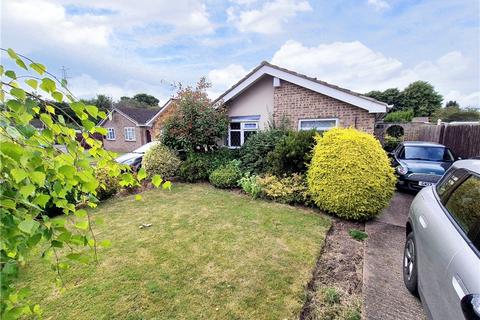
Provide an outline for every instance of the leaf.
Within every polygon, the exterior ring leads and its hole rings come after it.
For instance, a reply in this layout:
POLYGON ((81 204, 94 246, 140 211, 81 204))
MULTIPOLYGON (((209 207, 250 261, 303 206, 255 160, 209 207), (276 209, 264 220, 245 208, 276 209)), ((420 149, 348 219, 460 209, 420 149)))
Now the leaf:
POLYGON ((140 181, 146 178, 147 175, 145 170, 142 166, 142 169, 141 167, 137 174, 137 179, 140 181))
POLYGON ((162 182, 162 178, 158 175, 154 175, 152 179, 152 183, 155 187, 159 187, 162 182))
POLYGON ((78 222, 75 225, 75 227, 81 230, 87 230, 89 225, 87 220, 82 221, 78 222))
POLYGON ((31 195, 35 191, 35 187, 31 184, 23 186, 22 186, 19 191, 22 195, 25 198, 31 195))
POLYGON ((8 156, 14 160, 19 161, 21 156, 23 155, 24 149, 20 146, 17 144, 10 142, 3 142, 3 140, 0 144, 0 152, 8 156))
POLYGON ((65 176, 65 177, 69 179, 73 178, 73 174, 74 175, 76 171, 75 167, 74 167, 70 165, 62 165, 58 170, 58 172, 65 176))
POLYGON ((34 203, 35 203, 40 206, 40 207, 45 208, 46 203, 49 201, 50 197, 49 195, 45 194, 40 194, 38 195, 37 195, 34 201, 34 203))
POLYGON ((11 89, 10 90, 10 94, 11 94, 15 97, 22 101, 25 101, 26 97, 26 94, 24 90, 19 88, 13 88, 11 89))
POLYGON ((162 186, 163 189, 165 190, 169 190, 171 189, 171 185, 172 185, 170 181, 165 181, 163 185, 162 186))
POLYGON ((39 63, 36 63, 32 62, 29 66, 38 73, 38 74, 43 75, 46 70, 46 67, 43 65, 39 63))
POLYGON ((15 59, 15 60, 19 58, 17 54, 13 49, 9 48, 8 47, 7 52, 10 57, 10 58, 15 59))
POLYGON ((56 89, 56 85, 54 81, 48 78, 43 78, 41 83, 40 86, 41 89, 47 92, 54 92, 56 89))
POLYGON ((138 194, 136 196, 135 194, 135 199, 136 201, 140 201, 142 198, 142 196, 138 194))
POLYGON ((41 113, 43 114, 40 114, 40 120, 41 118, 42 122, 44 122, 47 127, 51 127, 53 125, 53 121, 51 117, 49 117, 51 116, 45 113, 41 113))
POLYGON ((10 173, 12 177, 13 177, 16 183, 18 183, 26 178, 28 174, 27 173, 26 171, 20 168, 13 168, 10 173))
POLYGON ((74 212, 75 216, 79 217, 80 218, 86 217, 87 215, 87 211, 83 209, 78 209, 80 210, 77 210, 74 212))
POLYGON ((45 173, 37 171, 35 171, 30 173, 30 179, 35 183, 41 186, 43 186, 44 185, 46 176, 45 173))
POLYGON ((21 58, 17 58, 16 60, 16 64, 22 68, 26 70, 28 70, 27 66, 25 64, 21 58))
POLYGON ((61 92, 57 91, 56 91, 52 93, 52 97, 58 102, 62 102, 63 100, 63 94, 61 92))
POLYGON ((83 120, 81 121, 82 125, 86 131, 90 131, 91 129, 95 127, 95 123, 89 120, 83 120))
POLYGON ((51 242, 51 246, 57 248, 62 248, 63 246, 63 242, 56 240, 52 240, 51 242))
POLYGON ((42 234, 41 233, 37 233, 30 237, 27 242, 30 247, 31 247, 35 246, 41 239, 42 238, 42 234))
POLYGON ((98 108, 96 106, 90 105, 86 105, 85 108, 88 114, 89 114, 93 117, 96 118, 98 113, 98 108))
POLYGON ((29 79, 25 80, 25 83, 31 87, 36 90, 38 87, 38 81, 34 79, 29 79))
POLYGON ((50 113, 55 114, 55 110, 53 106, 49 105, 48 106, 47 104, 45 108, 48 113, 50 113))
POLYGON ((28 234, 32 234, 37 230, 40 225, 40 223, 32 219, 26 219, 28 220, 24 220, 18 224, 18 229, 19 229, 23 232, 28 234))
POLYGON ((16 204, 15 201, 8 199, 3 199, 0 201, 0 205, 5 208, 11 209, 15 209, 16 208, 16 204))
POLYGON ((17 79, 16 74, 15 72, 11 70, 7 70, 5 73, 5 77, 6 76, 12 79, 17 79))

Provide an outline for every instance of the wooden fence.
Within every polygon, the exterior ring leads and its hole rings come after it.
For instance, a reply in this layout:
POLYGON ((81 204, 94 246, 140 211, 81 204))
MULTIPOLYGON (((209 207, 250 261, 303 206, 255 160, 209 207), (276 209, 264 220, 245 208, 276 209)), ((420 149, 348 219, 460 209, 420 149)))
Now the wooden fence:
POLYGON ((427 126, 422 127, 419 132, 418 140, 437 142, 449 147, 457 157, 465 158, 480 157, 480 124, 461 124, 455 125, 441 124, 443 125, 427 126))

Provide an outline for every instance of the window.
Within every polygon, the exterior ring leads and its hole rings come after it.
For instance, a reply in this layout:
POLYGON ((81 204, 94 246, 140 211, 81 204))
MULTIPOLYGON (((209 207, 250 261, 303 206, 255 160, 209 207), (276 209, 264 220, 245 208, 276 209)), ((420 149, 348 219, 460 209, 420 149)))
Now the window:
POLYGON ((115 130, 114 128, 107 128, 107 132, 106 139, 109 140, 114 140, 116 139, 115 130))
POLYGON ((479 250, 480 234, 480 177, 472 175, 467 178, 452 192, 445 205, 446 208, 460 227, 479 250))
POLYGON ((258 131, 258 122, 248 121, 250 122, 231 122, 229 126, 229 132, 227 141, 229 147, 235 148, 239 147, 244 144, 247 139, 258 131))
POLYGON ((299 120, 299 130, 310 130, 325 131, 335 127, 338 126, 338 119, 332 118, 330 119, 303 119, 299 120))
POLYGON ((125 127, 124 130, 125 141, 134 141, 136 140, 135 135, 135 128, 133 127, 125 127))
POLYGON ((453 156, 448 148, 436 147, 414 146, 405 146, 404 152, 401 156, 401 159, 410 160, 415 160, 436 161, 454 161, 453 156))

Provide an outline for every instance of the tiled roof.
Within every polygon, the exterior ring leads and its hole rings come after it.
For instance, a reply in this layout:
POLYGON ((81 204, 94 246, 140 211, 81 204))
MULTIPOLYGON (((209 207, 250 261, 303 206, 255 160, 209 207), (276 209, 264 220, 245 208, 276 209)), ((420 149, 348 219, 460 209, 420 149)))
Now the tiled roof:
POLYGON ((114 109, 120 110, 119 111, 129 117, 140 125, 144 125, 160 111, 160 108, 157 107, 147 108, 130 107, 126 106, 118 106, 114 109))

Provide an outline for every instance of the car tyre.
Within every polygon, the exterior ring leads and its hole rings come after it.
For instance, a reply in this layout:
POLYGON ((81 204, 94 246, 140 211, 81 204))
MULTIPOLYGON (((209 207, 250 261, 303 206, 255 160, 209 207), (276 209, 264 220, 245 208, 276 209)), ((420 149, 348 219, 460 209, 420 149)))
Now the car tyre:
POLYGON ((414 233, 410 232, 407 236, 405 244, 403 262, 403 275, 404 283, 408 290, 414 295, 418 297, 418 283, 417 260, 417 250, 414 237, 414 233))

